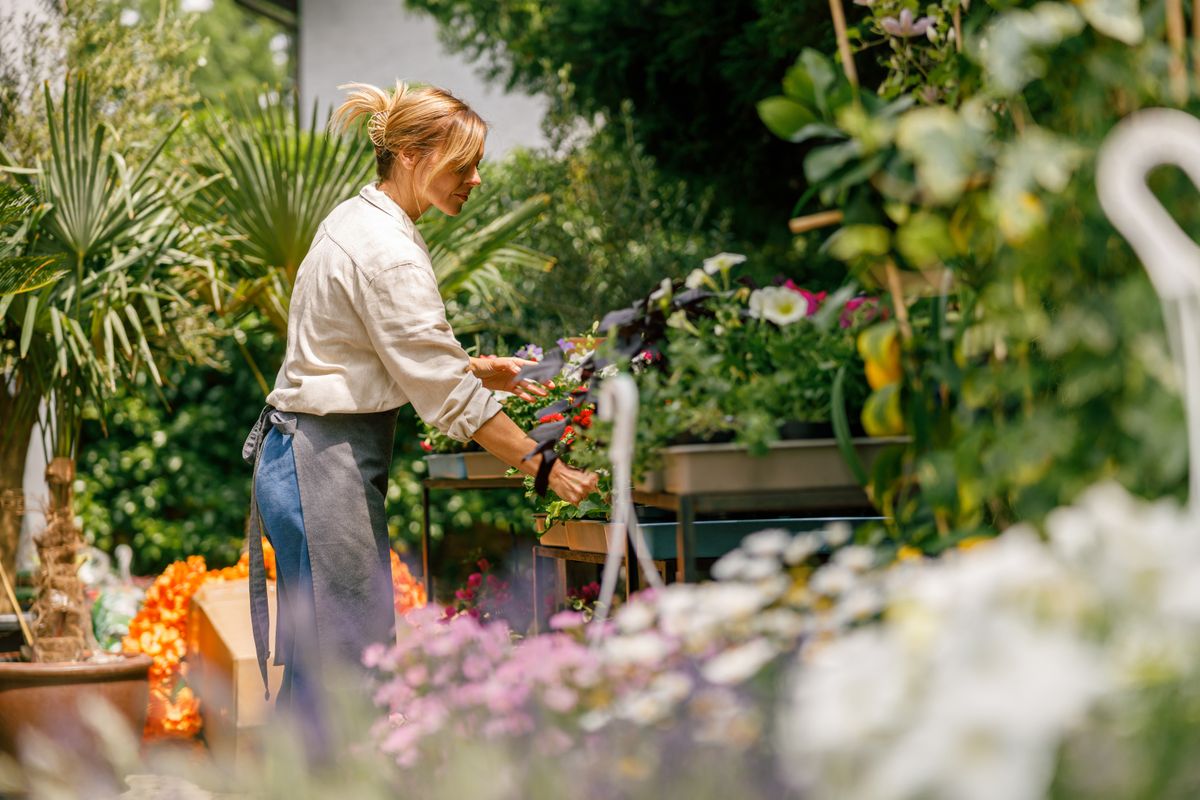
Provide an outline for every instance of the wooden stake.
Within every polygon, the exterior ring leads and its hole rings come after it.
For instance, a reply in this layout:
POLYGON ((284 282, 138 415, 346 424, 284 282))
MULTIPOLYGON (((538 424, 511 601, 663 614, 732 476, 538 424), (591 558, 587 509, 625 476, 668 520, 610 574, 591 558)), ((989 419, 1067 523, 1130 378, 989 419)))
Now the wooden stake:
POLYGON ((899 272, 894 262, 888 258, 886 265, 886 274, 888 286, 893 298, 893 302, 896 312, 897 323, 902 337, 906 342, 911 340, 913 335, 907 312, 906 300, 901 283, 899 272))
POLYGON ((858 79, 855 65, 851 51, 848 37, 844 12, 840 0, 829 0, 831 13, 835 29, 840 57, 844 71, 849 82, 857 89, 858 79))
POLYGON ((1194 78, 1195 82, 1200 86, 1200 11, 1193 3, 1192 26, 1192 51, 1194 78))
POLYGON ((1169 73, 1171 92, 1176 103, 1181 106, 1186 102, 1188 93, 1185 57, 1185 23, 1182 0, 1166 0, 1166 18, 1167 38, 1171 53, 1169 64, 1169 73))
POLYGON ((799 234, 840 223, 844 217, 843 212, 839 210, 830 210, 791 219, 788 224, 790 231, 794 234, 799 234))

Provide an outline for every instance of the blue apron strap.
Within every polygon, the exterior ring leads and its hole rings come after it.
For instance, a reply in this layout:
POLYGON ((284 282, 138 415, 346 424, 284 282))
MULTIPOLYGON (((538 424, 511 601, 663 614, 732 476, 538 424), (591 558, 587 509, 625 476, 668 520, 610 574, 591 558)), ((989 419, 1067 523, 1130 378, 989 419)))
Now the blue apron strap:
POLYGON ((258 466, 263 445, 270 428, 269 415, 274 409, 269 405, 264 407, 244 444, 242 454, 245 461, 253 466, 250 507, 247 529, 247 540, 249 556, 249 592, 252 630, 258 663, 265 690, 264 698, 270 700, 268 676, 269 642, 269 609, 266 579, 265 558, 262 543, 264 530, 257 502, 256 485, 258 466))

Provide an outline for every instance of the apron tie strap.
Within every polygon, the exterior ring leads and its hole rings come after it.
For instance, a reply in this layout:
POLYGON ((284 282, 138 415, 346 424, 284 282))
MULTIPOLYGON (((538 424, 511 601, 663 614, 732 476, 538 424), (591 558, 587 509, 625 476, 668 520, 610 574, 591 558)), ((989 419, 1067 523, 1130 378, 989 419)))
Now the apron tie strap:
POLYGON ((268 675, 269 643, 269 611, 264 550, 262 544, 262 538, 265 533, 257 501, 256 484, 258 465, 265 440, 270 428, 269 418, 274 409, 268 404, 263 409, 245 441, 242 452, 243 459, 253 467, 249 516, 247 526, 247 538, 249 558, 249 585, 251 624, 258 664, 265 690, 264 698, 270 700, 268 675))

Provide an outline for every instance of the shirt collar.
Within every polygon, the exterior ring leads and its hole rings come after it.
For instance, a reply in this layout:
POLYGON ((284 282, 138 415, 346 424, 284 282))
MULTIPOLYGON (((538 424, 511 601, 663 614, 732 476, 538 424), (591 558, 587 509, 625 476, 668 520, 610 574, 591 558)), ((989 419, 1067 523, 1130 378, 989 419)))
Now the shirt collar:
POLYGON ((399 222, 407 235, 417 243, 427 256, 431 257, 429 249, 414 222, 396 202, 379 188, 376 182, 370 182, 360 190, 360 195, 364 200, 378 208, 399 222))
POLYGON ((415 231, 414 223, 402 208, 390 197, 379 188, 376 182, 372 181, 363 187, 360 192, 360 196, 369 203, 375 206, 401 223, 410 237, 414 237, 415 231))

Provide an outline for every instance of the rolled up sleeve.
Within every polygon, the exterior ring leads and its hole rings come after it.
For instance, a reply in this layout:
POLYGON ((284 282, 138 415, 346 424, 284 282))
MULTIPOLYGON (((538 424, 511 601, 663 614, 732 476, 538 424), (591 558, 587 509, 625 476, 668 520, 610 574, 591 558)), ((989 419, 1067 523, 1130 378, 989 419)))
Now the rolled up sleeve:
POLYGON ((482 425, 503 408, 470 369, 470 359, 455 337, 446 319, 445 310, 434 275, 428 267, 412 263, 404 263, 380 272, 365 289, 363 319, 372 343, 388 372, 422 419, 444 433, 461 441, 469 440, 482 425))

